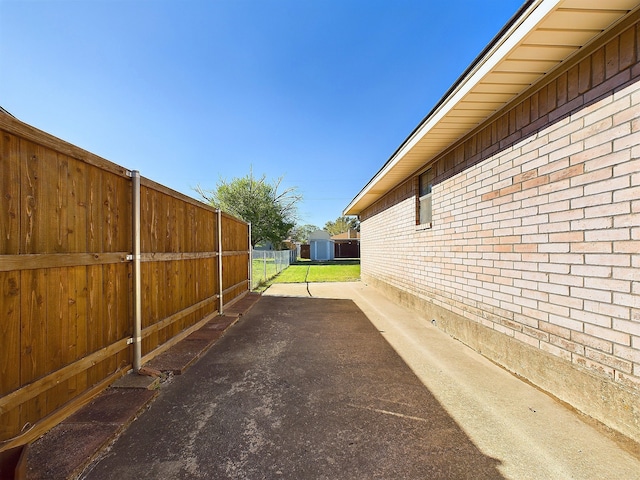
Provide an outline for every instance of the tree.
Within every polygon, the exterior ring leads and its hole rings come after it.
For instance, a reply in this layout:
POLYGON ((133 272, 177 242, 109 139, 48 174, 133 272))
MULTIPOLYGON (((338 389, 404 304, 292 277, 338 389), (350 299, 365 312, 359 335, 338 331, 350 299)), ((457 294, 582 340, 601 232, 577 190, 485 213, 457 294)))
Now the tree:
POLYGON ((327 221, 324 228, 331 236, 346 232, 351 229, 358 231, 360 230, 360 224, 359 220, 355 217, 342 216, 333 221, 327 221))
POLYGON ((277 246, 285 238, 297 221, 297 203, 302 199, 302 195, 297 192, 297 187, 291 187, 280 191, 283 176, 272 182, 268 182, 265 175, 259 178, 255 178, 251 169, 249 174, 240 178, 233 178, 230 182, 220 179, 215 190, 205 190, 198 185, 195 190, 206 202, 223 211, 251 223, 251 241, 252 247, 261 242, 268 241, 277 246))
POLYGON ((309 235, 315 231, 320 229, 316 225, 305 224, 307 225, 298 226, 294 227, 291 233, 291 239, 295 242, 308 243, 309 235))

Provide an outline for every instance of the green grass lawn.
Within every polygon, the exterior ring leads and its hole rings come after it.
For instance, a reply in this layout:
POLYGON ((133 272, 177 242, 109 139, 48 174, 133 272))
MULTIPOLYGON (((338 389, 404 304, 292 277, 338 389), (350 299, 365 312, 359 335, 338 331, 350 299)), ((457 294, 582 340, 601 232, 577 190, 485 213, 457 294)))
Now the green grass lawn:
POLYGON ((269 281, 273 277, 277 274, 279 269, 286 268, 282 263, 278 264, 273 258, 267 258, 266 261, 262 258, 254 258, 252 264, 252 287, 254 288, 269 281))
POLYGON ((307 274, 309 267, 308 265, 291 265, 283 271, 274 279, 273 283, 301 283, 305 282, 307 274))
POLYGON ((255 284, 263 282, 276 275, 277 274, 276 265, 273 259, 267 259, 266 262, 262 259, 254 259, 252 263, 252 271, 253 279, 255 284))
POLYGON ((273 283, 292 283, 315 282, 332 282, 355 281, 359 280, 360 276, 360 264, 355 262, 336 263, 330 262, 319 264, 312 263, 304 264, 295 264, 290 266, 273 279, 273 283))

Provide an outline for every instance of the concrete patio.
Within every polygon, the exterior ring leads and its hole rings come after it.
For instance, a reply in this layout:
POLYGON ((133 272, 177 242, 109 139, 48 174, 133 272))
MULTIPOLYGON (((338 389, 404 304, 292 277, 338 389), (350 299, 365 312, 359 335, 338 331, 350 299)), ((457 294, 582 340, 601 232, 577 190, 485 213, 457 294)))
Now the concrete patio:
POLYGON ((97 464, 85 473, 85 478, 482 478, 640 478, 640 462, 636 445, 609 432, 483 358, 433 326, 430 321, 388 301, 380 292, 360 282, 336 284, 280 284, 271 286, 256 305, 187 372, 162 389, 159 396, 147 412, 134 422, 97 464))

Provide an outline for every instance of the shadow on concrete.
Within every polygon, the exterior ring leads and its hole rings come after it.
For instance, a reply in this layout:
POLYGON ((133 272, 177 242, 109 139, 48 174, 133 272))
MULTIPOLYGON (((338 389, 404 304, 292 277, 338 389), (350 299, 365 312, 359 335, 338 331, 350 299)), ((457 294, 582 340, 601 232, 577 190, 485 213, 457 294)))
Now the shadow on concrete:
POLYGON ((149 410, 128 428, 105 457, 85 474, 88 479, 189 478, 260 478, 331 479, 400 478, 404 479, 503 478, 498 470, 500 462, 483 454, 473 443, 352 301, 314 298, 263 297, 195 365, 164 388, 149 410))

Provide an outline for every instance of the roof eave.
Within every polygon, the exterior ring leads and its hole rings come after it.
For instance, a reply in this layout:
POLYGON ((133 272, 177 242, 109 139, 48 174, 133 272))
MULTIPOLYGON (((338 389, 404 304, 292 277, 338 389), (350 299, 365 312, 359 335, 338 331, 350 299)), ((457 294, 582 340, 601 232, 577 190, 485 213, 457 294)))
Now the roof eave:
MULTIPOLYGON (((458 127, 455 132, 449 134, 445 142, 436 147, 433 140, 442 135, 445 125, 451 125, 446 117, 455 107, 460 108, 450 118, 459 115, 463 109, 461 102, 467 94, 467 99, 473 95, 488 99, 495 98, 495 92, 490 92, 490 76, 504 75, 504 66, 507 61, 513 61, 518 48, 529 34, 544 22, 548 20, 548 16, 564 4, 571 3, 564 0, 533 0, 525 3, 453 85, 431 111, 405 140, 378 172, 353 199, 343 212, 344 215, 358 215, 392 188, 398 185, 420 169, 424 168, 438 156, 478 127, 481 123, 512 102, 562 64, 584 46, 600 36, 601 32, 582 44, 566 49, 562 57, 545 63, 545 68, 536 73, 528 72, 529 78, 534 79, 531 83, 524 82, 518 87, 518 79, 513 80, 511 96, 505 95, 499 106, 489 113, 483 112, 484 118, 477 114, 478 123, 469 122, 468 127, 458 127), (422 141, 421 145, 430 147, 431 152, 424 156, 416 153, 419 149, 414 148, 422 141), (424 142, 424 138, 431 139, 431 144, 424 142), (417 166, 416 157, 419 157, 421 164, 417 166), (413 153, 413 159, 407 157, 408 153, 413 153), (440 132, 433 133, 434 128, 440 132), (431 137, 426 136, 432 131, 431 137), (487 81, 480 85, 483 80, 487 81)), ((612 22, 607 28, 618 22, 612 22)))

